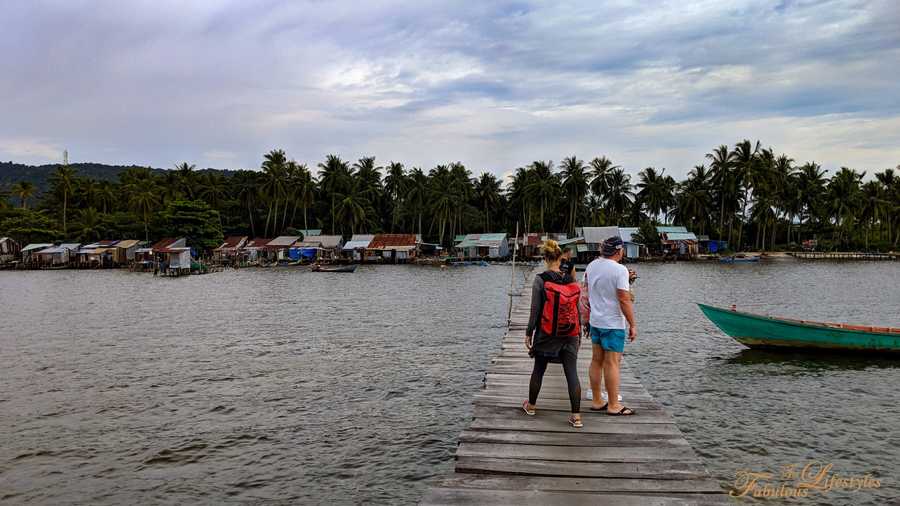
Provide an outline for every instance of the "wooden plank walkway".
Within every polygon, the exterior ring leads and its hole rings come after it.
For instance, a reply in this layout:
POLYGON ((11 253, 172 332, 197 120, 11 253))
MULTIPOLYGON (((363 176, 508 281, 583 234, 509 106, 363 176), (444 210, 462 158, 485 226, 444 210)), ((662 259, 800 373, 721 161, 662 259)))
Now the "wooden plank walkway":
MULTIPOLYGON (((709 474, 671 418, 623 364, 621 393, 624 403, 638 411, 636 415, 623 419, 589 411, 590 401, 582 401, 584 428, 575 430, 568 425, 569 401, 561 365, 551 364, 546 373, 534 418, 526 416, 519 407, 526 397, 533 361, 528 356, 523 344, 531 297, 529 284, 515 303, 510 327, 503 339, 501 352, 492 362, 485 375, 484 389, 476 394, 473 422, 459 437, 454 473, 431 486, 421 501, 423 505, 489 504, 496 505, 568 504, 577 505, 623 505, 727 504, 727 496, 709 474)), ((591 351, 584 340, 577 364, 584 394, 589 388, 587 377, 591 351)))

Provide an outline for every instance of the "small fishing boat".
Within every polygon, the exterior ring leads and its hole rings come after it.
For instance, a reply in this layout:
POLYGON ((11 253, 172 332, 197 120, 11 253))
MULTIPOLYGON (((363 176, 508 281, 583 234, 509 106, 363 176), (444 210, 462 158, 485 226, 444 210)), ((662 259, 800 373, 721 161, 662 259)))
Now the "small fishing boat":
POLYGON ((740 343, 751 348, 787 348, 900 353, 900 328, 881 327, 778 318, 737 311, 734 307, 730 309, 723 309, 698 303, 701 310, 717 327, 740 343))
POLYGON ((728 256, 719 258, 720 263, 745 263, 760 262, 760 256, 756 255, 750 255, 738 254, 736 255, 728 256))
POLYGON ((347 264, 345 265, 315 265, 311 268, 313 272, 331 272, 350 273, 355 272, 359 264, 347 264))

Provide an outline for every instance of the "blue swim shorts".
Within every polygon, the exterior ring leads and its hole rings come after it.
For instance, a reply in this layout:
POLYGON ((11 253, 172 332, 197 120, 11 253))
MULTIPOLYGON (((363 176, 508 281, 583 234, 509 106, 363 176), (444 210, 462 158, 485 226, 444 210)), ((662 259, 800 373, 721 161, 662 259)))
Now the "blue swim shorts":
POLYGON ((626 337, 625 330, 621 329, 608 329, 598 328, 591 326, 590 331, 592 343, 600 345, 603 350, 624 353, 625 337, 626 337))

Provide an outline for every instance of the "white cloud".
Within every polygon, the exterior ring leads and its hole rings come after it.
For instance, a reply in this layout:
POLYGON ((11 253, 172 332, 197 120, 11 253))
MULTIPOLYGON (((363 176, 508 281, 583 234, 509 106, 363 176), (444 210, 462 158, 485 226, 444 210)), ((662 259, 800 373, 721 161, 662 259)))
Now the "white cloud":
POLYGON ((486 168, 500 175, 536 159, 555 159, 574 154, 587 159, 603 154, 633 171, 648 165, 666 167, 678 177, 717 145, 755 137, 798 159, 815 159, 832 166, 885 167, 900 163, 895 141, 900 115, 900 96, 896 92, 896 69, 900 59, 900 12, 891 0, 810 2, 740 0, 691 2, 585 2, 509 1, 460 4, 448 1, 412 3, 389 0, 366 2, 241 1, 222 2, 99 3, 85 10, 76 3, 24 2, 7 6, 0 22, 0 116, 0 157, 29 162, 55 161, 65 145, 83 161, 150 164, 167 168, 180 161, 223 167, 257 167, 264 152, 277 147, 313 166, 330 152, 352 159, 369 154, 424 168, 459 159, 477 173, 486 168))

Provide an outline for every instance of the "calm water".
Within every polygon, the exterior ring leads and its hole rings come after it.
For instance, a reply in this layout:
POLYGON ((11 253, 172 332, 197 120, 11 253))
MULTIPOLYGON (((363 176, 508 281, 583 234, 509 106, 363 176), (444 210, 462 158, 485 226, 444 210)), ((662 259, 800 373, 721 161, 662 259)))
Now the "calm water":
MULTIPOLYGON (((414 503, 430 478, 449 472, 456 435, 468 424, 471 398, 504 330, 509 269, 500 266, 438 270, 425 267, 363 267, 352 275, 324 275, 295 270, 243 270, 171 280, 124 272, 0 272, 0 447, 0 502, 37 504, 214 503, 276 499, 300 503, 414 503)), ((792 316, 900 326, 900 265, 893 263, 826 264, 785 262, 764 265, 640 264, 636 291, 640 337, 628 350, 631 366, 652 393, 668 407, 713 474, 727 487, 738 469, 777 471, 781 465, 815 459, 834 463, 836 472, 861 475, 870 472, 882 479, 882 490, 820 496, 821 502, 882 504, 900 496, 900 394, 900 361, 751 353, 716 331, 691 302, 738 303, 749 310, 792 316)))

